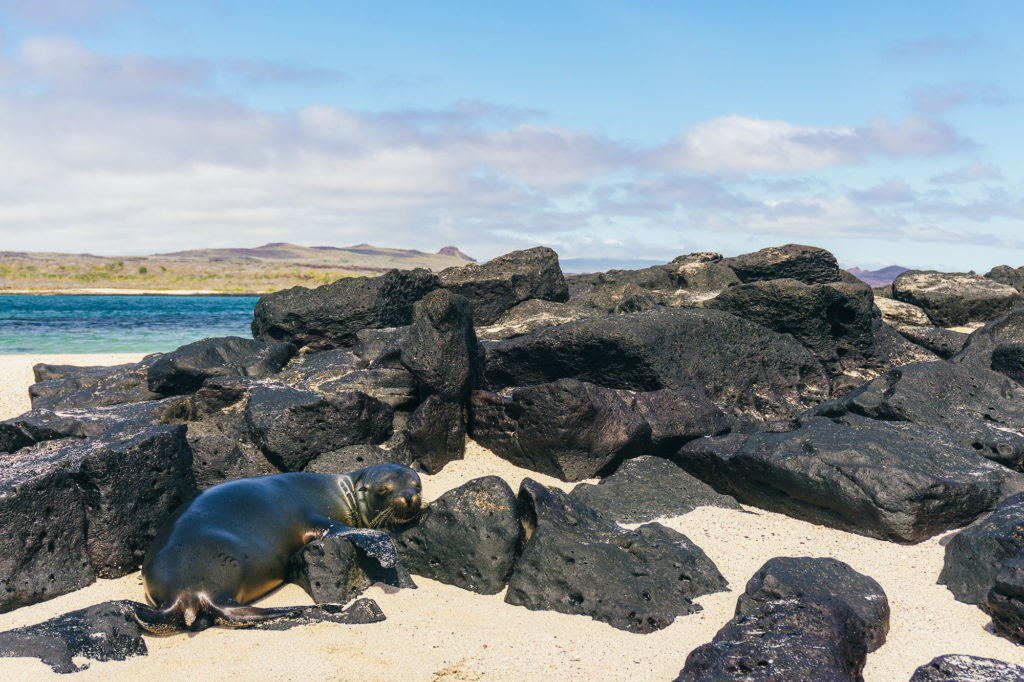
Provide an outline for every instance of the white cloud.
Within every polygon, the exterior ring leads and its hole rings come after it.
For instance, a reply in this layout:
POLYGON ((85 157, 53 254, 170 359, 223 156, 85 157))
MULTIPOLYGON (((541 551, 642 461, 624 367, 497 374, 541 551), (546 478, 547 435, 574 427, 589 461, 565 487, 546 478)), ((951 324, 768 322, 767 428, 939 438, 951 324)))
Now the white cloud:
POLYGON ((828 127, 794 125, 785 121, 754 119, 736 115, 731 115, 706 121, 693 126, 684 134, 652 153, 654 162, 669 170, 683 169, 717 173, 771 172, 789 173, 864 162, 869 157, 877 155, 889 157, 931 155, 951 152, 967 146, 947 125, 920 117, 909 117, 895 124, 883 119, 877 119, 866 126, 858 127, 840 125, 828 127))
POLYGON ((1004 106, 1010 103, 1011 99, 1009 93, 994 84, 974 81, 967 81, 950 85, 915 89, 909 93, 915 110, 925 114, 939 114, 958 107, 974 104, 981 104, 989 106, 1004 106))
POLYGON ((1003 175, 999 169, 992 165, 984 163, 979 161, 975 161, 967 166, 959 168, 949 172, 935 175, 930 180, 935 183, 944 184, 958 184, 988 180, 997 180, 1002 179, 1003 175))

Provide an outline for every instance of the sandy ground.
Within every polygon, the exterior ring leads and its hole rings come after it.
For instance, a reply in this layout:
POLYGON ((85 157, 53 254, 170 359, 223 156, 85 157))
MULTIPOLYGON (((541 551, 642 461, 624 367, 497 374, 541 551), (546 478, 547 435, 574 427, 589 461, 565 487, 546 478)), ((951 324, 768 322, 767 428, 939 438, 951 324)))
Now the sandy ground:
MULTIPOLYGON (((370 625, 317 624, 281 632, 211 629, 200 633, 146 638, 150 655, 121 662, 95 663, 72 679, 273 679, 404 680, 452 680, 594 679, 673 680, 693 648, 708 641, 733 614, 737 597, 748 579, 766 560, 778 556, 834 556, 877 580, 887 593, 892 612, 888 643, 868 657, 865 680, 884 682, 908 680, 915 668, 942 654, 957 653, 994 658, 1024 665, 1024 649, 990 633, 988 617, 975 607, 958 603, 936 580, 942 565, 943 548, 938 537, 914 546, 902 546, 825 528, 754 508, 743 511, 701 508, 686 516, 660 520, 700 545, 729 581, 731 591, 700 598, 703 612, 678 619, 671 627, 645 636, 626 633, 585 617, 533 611, 503 603, 503 594, 482 596, 416 576, 417 590, 396 590, 375 585, 366 595, 378 601, 388 620, 370 625)), ((68 611, 111 599, 143 599, 141 580, 138 573, 115 580, 102 580, 75 593, 0 615, 0 630, 36 623, 68 611)), ((28 410, 27 388, 33 363, 76 364, 113 364, 137 360, 140 356, 0 356, 0 419, 28 410)), ((428 501, 474 477, 491 474, 503 476, 515 489, 524 476, 568 489, 572 486, 512 466, 471 442, 466 457, 434 477, 424 477, 424 493, 428 501)), ((36 659, 0 659, 0 680, 39 679, 53 674, 36 659)), ((302 589, 288 584, 258 603, 265 605, 310 604, 302 589)))

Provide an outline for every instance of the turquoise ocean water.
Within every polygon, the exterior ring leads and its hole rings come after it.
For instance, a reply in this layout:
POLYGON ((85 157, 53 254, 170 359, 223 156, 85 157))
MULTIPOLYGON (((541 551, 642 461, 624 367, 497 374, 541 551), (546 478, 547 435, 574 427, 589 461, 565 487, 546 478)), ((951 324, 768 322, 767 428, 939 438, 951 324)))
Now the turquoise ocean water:
POLYGON ((76 353, 165 352, 206 337, 234 335, 251 338, 250 326, 257 296, 144 296, 0 295, 0 354, 29 353, 76 353))

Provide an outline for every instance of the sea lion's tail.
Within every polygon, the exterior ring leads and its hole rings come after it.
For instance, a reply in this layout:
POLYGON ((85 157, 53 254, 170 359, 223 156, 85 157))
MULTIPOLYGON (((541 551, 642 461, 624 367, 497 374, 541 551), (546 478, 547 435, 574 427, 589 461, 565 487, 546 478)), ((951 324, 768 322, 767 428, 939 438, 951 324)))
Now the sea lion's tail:
POLYGON ((242 605, 230 600, 216 604, 204 595, 190 595, 191 598, 179 598, 163 608, 157 608, 133 601, 135 618, 142 628, 154 634, 170 634, 184 630, 199 631, 204 630, 214 625, 222 625, 232 627, 246 627, 272 620, 300 615, 307 607, 298 606, 292 607, 265 608, 242 605))

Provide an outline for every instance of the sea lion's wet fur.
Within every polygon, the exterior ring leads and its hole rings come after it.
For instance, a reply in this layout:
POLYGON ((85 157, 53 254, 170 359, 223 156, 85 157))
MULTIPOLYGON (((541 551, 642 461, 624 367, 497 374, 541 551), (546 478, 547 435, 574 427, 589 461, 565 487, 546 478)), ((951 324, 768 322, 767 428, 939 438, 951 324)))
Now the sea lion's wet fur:
POLYGON ((272 590, 286 580, 289 558, 306 543, 329 534, 345 535, 386 566, 395 562, 393 546, 381 531, 370 530, 392 522, 407 521, 420 512, 420 479, 412 469, 392 464, 383 464, 340 475, 289 473, 229 481, 206 490, 182 508, 163 526, 151 546, 141 569, 147 597, 157 608, 137 603, 136 616, 143 628, 161 634, 187 629, 200 630, 215 624, 239 627, 298 614, 307 607, 263 608, 244 605, 272 590))

